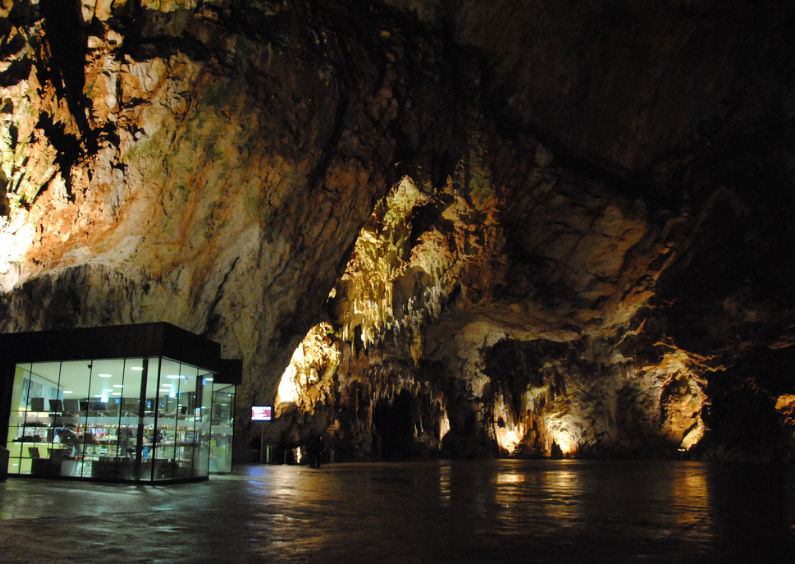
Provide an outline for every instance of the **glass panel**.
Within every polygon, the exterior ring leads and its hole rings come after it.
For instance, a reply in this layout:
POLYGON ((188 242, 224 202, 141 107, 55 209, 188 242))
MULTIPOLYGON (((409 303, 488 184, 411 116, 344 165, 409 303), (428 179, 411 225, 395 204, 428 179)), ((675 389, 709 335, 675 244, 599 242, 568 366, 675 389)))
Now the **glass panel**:
POLYGON ((88 427, 89 389, 91 374, 91 360, 86 360, 61 362, 59 386, 63 399, 63 413, 57 430, 58 442, 60 444, 62 461, 60 465, 60 475, 64 476, 79 477, 91 475, 91 465, 90 460, 86 471, 85 466, 85 436, 88 427))
POLYGON ((211 417, 212 387, 215 373, 205 372, 199 375, 197 398, 194 409, 195 430, 197 443, 193 469, 193 477, 206 477, 209 473, 209 467, 211 432, 211 417))
POLYGON ((176 449, 176 461, 175 478, 190 478, 193 474, 194 459, 196 455, 195 410, 197 395, 198 369, 191 365, 181 363, 176 397, 177 401, 174 414, 176 423, 175 445, 176 449))
POLYGON ((31 364, 18 364, 15 368, 15 375, 9 423, 9 432, 6 445, 9 451, 9 463, 8 470, 9 474, 30 473, 30 460, 27 449, 27 442, 33 442, 34 428, 26 427, 26 417, 28 409, 31 369, 31 364))
POLYGON ((45 429, 46 436, 42 436, 42 444, 34 456, 31 448, 31 474, 44 477, 53 476, 60 476, 63 450, 60 444, 60 432, 66 427, 63 419, 62 390, 59 386, 61 362, 48 362, 46 363, 34 363, 30 366, 33 377, 31 381, 29 403, 31 410, 28 414, 29 418, 34 408, 38 415, 38 422, 47 425, 41 429, 45 429), (42 382, 41 388, 37 384, 37 379, 42 382))
POLYGON ((59 391, 58 387, 60 363, 34 363, 29 366, 26 386, 23 375, 23 392, 27 387, 27 398, 23 403, 25 410, 22 437, 20 467, 21 472, 39 476, 49 476, 55 472, 50 463, 50 454, 53 449, 58 413, 51 411, 58 407, 59 391))
POLYGON ((173 479, 175 474, 175 456, 178 406, 179 402, 178 396, 181 377, 179 363, 169 359, 163 358, 161 362, 160 377, 160 382, 157 392, 157 412, 156 429, 153 442, 155 446, 153 480, 173 479))
POLYGON ((210 473, 226 473, 231 472, 232 456, 232 441, 235 389, 233 385, 227 384, 213 384, 212 413, 212 422, 210 450, 210 473))
POLYGON ((105 359, 92 361, 90 388, 88 398, 88 414, 83 432, 84 443, 83 460, 83 476, 112 481, 116 476, 116 467, 119 450, 119 427, 121 400, 119 389, 113 386, 123 386, 124 359, 105 359))
POLYGON ((139 420, 139 412, 141 408, 141 386, 144 374, 145 360, 138 358, 133 358, 125 360, 122 384, 111 384, 114 390, 113 397, 120 397, 119 439, 117 471, 116 475, 118 479, 127 480, 136 480, 140 479, 136 455, 138 451, 138 437, 143 431, 142 420, 139 420))
POLYGON ((144 411, 144 419, 142 423, 142 432, 138 439, 141 454, 140 473, 140 479, 144 481, 151 481, 153 477, 153 466, 156 432, 155 426, 158 418, 158 413, 160 369, 160 358, 150 358, 147 364, 147 371, 144 411))

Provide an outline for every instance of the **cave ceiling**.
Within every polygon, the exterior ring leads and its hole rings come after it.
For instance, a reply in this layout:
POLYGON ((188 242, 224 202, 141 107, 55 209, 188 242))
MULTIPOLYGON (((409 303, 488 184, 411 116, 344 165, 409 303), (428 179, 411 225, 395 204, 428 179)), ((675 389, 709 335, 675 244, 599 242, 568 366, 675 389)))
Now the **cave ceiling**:
POLYGON ((224 356, 244 358, 244 383, 238 394, 238 439, 243 445, 254 431, 246 412, 251 403, 275 403, 280 421, 269 428, 267 440, 290 447, 303 443, 309 431, 323 433, 341 457, 551 455, 793 459, 795 452, 795 230, 793 226, 795 166, 795 7, 785 2, 689 0, 513 1, 111 0, 0 0, 0 330, 5 332, 166 321, 222 343, 224 356))

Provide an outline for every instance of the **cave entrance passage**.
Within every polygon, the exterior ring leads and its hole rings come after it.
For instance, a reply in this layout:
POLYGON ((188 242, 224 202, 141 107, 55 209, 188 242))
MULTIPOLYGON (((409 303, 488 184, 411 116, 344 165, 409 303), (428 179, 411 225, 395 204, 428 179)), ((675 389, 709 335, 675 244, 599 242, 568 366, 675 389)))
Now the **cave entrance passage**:
POLYGON ((412 398, 410 392, 403 391, 390 399, 382 399, 377 401, 374 410, 373 419, 378 437, 374 445, 374 453, 379 454, 383 460, 398 460, 409 457, 413 454, 415 442, 415 428, 412 416, 412 398))

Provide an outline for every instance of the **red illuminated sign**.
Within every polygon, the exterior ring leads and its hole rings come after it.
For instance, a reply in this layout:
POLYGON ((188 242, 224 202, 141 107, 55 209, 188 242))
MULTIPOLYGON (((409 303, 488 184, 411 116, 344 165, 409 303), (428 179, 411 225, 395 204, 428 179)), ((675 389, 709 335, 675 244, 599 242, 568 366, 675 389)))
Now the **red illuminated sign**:
POLYGON ((272 406, 252 406, 252 410, 251 421, 272 421, 272 406))

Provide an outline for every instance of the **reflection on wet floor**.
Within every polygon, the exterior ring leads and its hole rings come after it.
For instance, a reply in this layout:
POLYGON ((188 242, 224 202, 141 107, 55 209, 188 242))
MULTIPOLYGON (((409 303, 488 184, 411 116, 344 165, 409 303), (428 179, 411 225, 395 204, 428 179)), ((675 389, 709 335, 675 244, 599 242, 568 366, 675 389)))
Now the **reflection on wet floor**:
POLYGON ((232 475, 212 478, 209 482, 166 486, 108 485, 14 479, 0 485, 0 544, 3 562, 485 562, 791 562, 795 540, 795 481, 790 467, 669 462, 505 461, 330 464, 317 471, 299 466, 241 466, 232 475))

